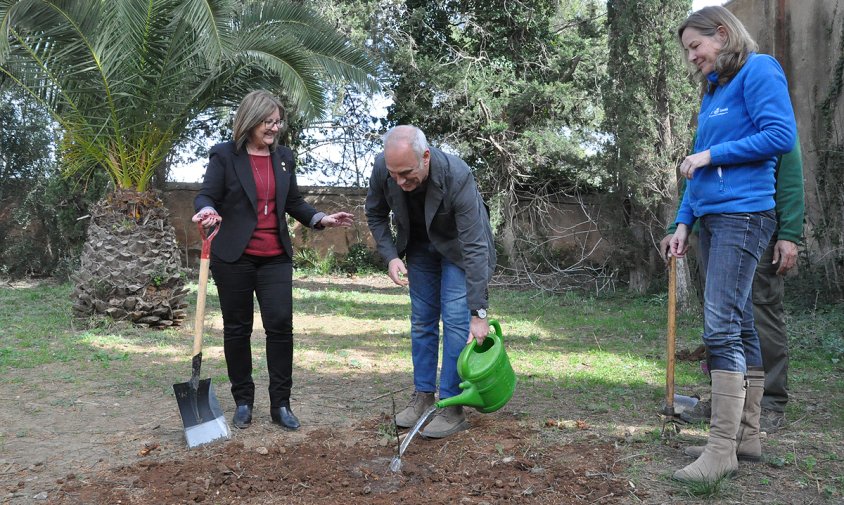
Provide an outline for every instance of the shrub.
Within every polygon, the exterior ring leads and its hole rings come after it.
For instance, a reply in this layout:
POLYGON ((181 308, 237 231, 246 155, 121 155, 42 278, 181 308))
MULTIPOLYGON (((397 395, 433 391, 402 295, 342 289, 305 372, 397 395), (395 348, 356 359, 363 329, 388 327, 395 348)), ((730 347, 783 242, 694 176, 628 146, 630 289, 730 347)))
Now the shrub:
POLYGON ((331 273, 335 270, 337 263, 333 249, 328 251, 323 257, 314 249, 306 247, 301 247, 294 255, 293 262, 295 268, 321 275, 326 275, 331 273))
POLYGON ((338 266, 341 271, 348 273, 370 273, 382 271, 383 266, 377 253, 369 248, 364 242, 358 242, 349 246, 348 252, 340 261, 338 266))
POLYGON ((88 221, 84 217, 90 204, 103 196, 107 183, 104 174, 97 174, 88 180, 68 179, 54 171, 33 181, 22 182, 16 189, 16 196, 4 199, 3 204, 8 210, 9 218, 0 223, 0 272, 11 277, 34 276, 54 276, 64 280, 75 270, 81 248, 84 242, 88 221))

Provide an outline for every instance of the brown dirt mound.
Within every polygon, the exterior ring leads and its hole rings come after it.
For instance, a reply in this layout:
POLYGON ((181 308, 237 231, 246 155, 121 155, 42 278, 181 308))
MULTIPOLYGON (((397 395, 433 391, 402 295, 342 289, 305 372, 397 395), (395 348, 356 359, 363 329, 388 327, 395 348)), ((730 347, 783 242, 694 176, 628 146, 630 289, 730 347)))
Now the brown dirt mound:
POLYGON ((385 445, 371 435, 390 422, 385 418, 367 420, 354 427, 334 430, 323 428, 313 431, 300 443, 285 446, 282 431, 275 441, 251 447, 240 441, 230 441, 186 452, 183 459, 159 461, 146 459, 135 464, 103 472, 83 481, 71 474, 60 481, 61 489, 53 504, 171 504, 194 503, 234 504, 335 504, 339 503, 396 504, 440 504, 551 503, 555 504, 618 503, 630 495, 627 481, 615 474, 624 469, 614 464, 619 459, 613 445, 604 443, 536 444, 537 430, 523 426, 510 415, 472 416, 473 429, 443 440, 414 439, 404 456, 400 473, 392 473, 388 468, 396 449, 393 444, 385 445))

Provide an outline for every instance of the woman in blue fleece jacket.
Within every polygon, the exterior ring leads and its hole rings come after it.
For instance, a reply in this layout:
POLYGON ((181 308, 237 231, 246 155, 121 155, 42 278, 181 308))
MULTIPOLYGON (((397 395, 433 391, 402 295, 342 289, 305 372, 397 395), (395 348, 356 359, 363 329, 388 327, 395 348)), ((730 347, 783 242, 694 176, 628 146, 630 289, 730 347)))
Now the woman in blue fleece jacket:
POLYGON ((676 220, 677 228, 670 242, 672 256, 683 257, 688 249, 688 235, 695 220, 700 220, 700 249, 702 266, 706 274, 704 301, 704 341, 711 353, 712 407, 711 427, 707 444, 700 455, 693 463, 674 473, 674 478, 686 481, 714 481, 737 470, 736 449, 743 439, 758 435, 760 404, 758 395, 746 396, 746 374, 763 370, 758 336, 754 327, 751 295, 752 281, 757 264, 776 227, 775 202, 775 169, 777 157, 792 150, 796 139, 796 125, 783 70, 773 57, 756 53, 756 44, 738 19, 724 7, 708 7, 693 13, 676 31, 688 61, 693 65, 702 85, 702 98, 694 152, 682 161, 679 172, 687 179, 687 187, 676 220))

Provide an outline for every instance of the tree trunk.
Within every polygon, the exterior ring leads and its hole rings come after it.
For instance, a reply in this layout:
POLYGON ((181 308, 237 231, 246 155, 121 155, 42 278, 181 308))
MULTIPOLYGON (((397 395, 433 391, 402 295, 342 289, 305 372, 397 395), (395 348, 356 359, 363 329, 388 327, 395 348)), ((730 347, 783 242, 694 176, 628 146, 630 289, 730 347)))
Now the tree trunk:
POLYGON ((686 315, 700 310, 700 305, 691 278, 689 263, 685 258, 678 258, 676 263, 677 269, 676 297, 678 310, 686 315))
MULTIPOLYGON (((647 229, 646 224, 640 221, 635 214, 630 216, 630 230, 633 240, 631 245, 633 261, 631 262, 629 272, 629 290, 640 295, 647 293, 651 282, 653 271, 653 265, 648 254, 652 248, 650 240, 646 238, 647 229)), ((636 212, 634 204, 632 212, 636 212)))
POLYGON ((116 320, 126 320, 140 326, 161 328, 180 324, 186 316, 186 290, 180 270, 180 252, 173 227, 169 223, 169 212, 155 193, 118 190, 91 207, 91 222, 81 256, 80 270, 73 276, 75 283, 73 310, 78 317, 104 316, 116 320))

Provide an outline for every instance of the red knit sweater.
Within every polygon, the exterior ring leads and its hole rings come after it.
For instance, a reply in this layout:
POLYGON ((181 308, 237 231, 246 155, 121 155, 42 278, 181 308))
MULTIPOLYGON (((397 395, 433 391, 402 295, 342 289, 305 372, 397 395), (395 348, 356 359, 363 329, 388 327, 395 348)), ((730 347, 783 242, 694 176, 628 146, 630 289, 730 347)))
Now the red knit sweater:
POLYGON ((279 230, 275 196, 276 192, 275 178, 270 156, 253 155, 249 154, 250 162, 252 169, 252 174, 255 181, 257 197, 257 224, 252 236, 244 252, 251 255, 264 257, 280 255, 284 250, 279 239, 279 230))

